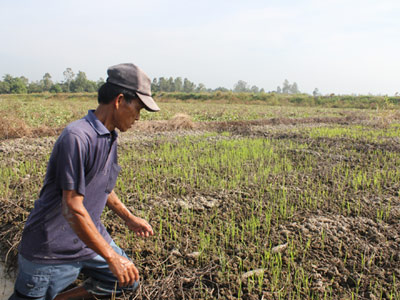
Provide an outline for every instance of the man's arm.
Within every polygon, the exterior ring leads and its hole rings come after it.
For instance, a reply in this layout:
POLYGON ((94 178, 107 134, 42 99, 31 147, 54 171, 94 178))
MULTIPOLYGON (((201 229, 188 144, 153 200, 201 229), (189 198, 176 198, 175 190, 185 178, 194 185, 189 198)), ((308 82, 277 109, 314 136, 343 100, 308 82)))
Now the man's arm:
POLYGON ((138 271, 132 262, 116 253, 99 232, 89 214, 83 204, 84 197, 73 190, 68 191, 64 190, 62 200, 62 207, 63 215, 80 239, 89 247, 104 258, 109 265, 110 269, 117 278, 121 286, 132 285, 134 281, 139 281, 139 275, 138 271))
POLYGON ((141 218, 134 216, 124 204, 120 200, 117 196, 113 190, 109 195, 107 202, 107 206, 117 214, 120 218, 124 220, 129 229, 135 232, 138 236, 147 237, 154 234, 153 229, 148 222, 141 218))

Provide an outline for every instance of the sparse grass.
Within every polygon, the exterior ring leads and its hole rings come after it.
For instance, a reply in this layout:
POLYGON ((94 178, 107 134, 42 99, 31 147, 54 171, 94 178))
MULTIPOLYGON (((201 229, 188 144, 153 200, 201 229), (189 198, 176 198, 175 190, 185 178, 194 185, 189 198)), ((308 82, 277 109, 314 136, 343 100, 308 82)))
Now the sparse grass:
MULTIPOLYGON (((315 106, 283 105, 287 102, 266 103, 260 100, 250 101, 246 98, 239 98, 231 103, 223 98, 216 100, 188 100, 164 99, 162 95, 156 95, 161 111, 157 113, 142 112, 141 120, 170 120, 178 114, 185 114, 190 117, 193 122, 232 121, 245 121, 267 119, 293 119, 325 117, 338 118, 377 118, 375 123, 385 127, 400 118, 400 114, 394 112, 394 104, 389 105, 384 102, 377 113, 375 108, 359 110, 345 107, 340 108, 315 106)), ((84 116, 89 109, 95 109, 97 105, 96 94, 32 94, 30 95, 0 95, 0 126, 0 139, 27 136, 46 136, 55 135, 70 122, 84 116)))
MULTIPOLYGON (((311 124, 305 127, 254 127, 245 132, 236 127, 224 131, 160 132, 151 134, 134 132, 121 135, 119 163, 123 168, 115 188, 122 201, 137 214, 148 219, 156 232, 155 237, 147 240, 138 239, 116 220, 115 214, 108 210, 104 211, 103 219, 112 236, 132 257, 141 272, 142 286, 136 299, 366 299, 399 299, 400 291, 398 267, 400 250, 398 233, 400 174, 399 124, 394 118, 386 128, 367 123, 363 124, 311 124)), ((46 169, 47 162, 55 137, 1 141, 0 147, 0 199, 4 208, 0 218, 2 241, 8 241, 4 250, 10 262, 14 258, 23 223, 38 194, 46 169)), ((273 118, 292 109, 257 106, 239 106, 197 105, 190 103, 163 103, 166 115, 174 115, 180 105, 191 117, 200 116, 202 110, 211 112, 223 107, 231 115, 237 107, 249 109, 239 117, 251 119, 252 112, 265 110, 273 118)), ((305 108, 294 111, 296 118, 331 116, 339 112, 305 108)), ((220 121, 229 114, 220 115, 220 121)), ((61 105, 58 110, 68 109, 61 105)))
POLYGON ((311 138, 319 138, 323 137, 330 138, 347 138, 355 140, 363 140, 376 143, 385 143, 389 139, 400 139, 400 124, 392 124, 384 128, 379 128, 370 126, 356 125, 354 126, 330 127, 313 128, 309 130, 309 134, 311 138))

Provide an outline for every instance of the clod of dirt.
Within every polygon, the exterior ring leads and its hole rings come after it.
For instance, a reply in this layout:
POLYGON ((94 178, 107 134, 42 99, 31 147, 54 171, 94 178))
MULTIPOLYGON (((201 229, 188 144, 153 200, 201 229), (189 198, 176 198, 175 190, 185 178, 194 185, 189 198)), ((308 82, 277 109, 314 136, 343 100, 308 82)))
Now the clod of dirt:
POLYGON ((191 209, 197 211, 203 211, 203 210, 212 208, 218 204, 219 200, 215 198, 210 197, 206 197, 199 195, 197 195, 193 197, 183 197, 180 199, 175 199, 177 205, 183 209, 191 209))
POLYGON ((183 200, 178 200, 177 202, 178 206, 182 208, 183 209, 189 210, 191 207, 188 203, 183 200))
POLYGON ((182 257, 182 255, 178 249, 174 249, 171 251, 171 255, 178 257, 182 257))
POLYGON ((265 271, 265 269, 261 268, 263 269, 256 269, 251 271, 245 272, 247 273, 242 274, 241 279, 243 281, 250 277, 254 276, 258 276, 262 275, 265 271))
POLYGON ((184 277, 180 280, 182 280, 182 282, 186 284, 194 282, 196 279, 195 277, 184 277))
POLYGON ((187 253, 186 257, 192 259, 196 259, 200 256, 201 252, 193 252, 188 254, 187 253))
POLYGON ((284 243, 286 244, 279 245, 272 248, 271 252, 275 254, 277 253, 281 253, 285 251, 287 249, 288 245, 288 243, 284 243))

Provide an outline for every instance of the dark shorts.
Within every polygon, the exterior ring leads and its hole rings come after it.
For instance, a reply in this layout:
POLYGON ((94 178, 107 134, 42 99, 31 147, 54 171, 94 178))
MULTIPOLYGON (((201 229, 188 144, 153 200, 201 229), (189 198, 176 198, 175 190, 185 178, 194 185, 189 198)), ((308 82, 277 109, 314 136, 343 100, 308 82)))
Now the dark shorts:
MULTIPOLYGON (((75 281, 80 273, 82 272, 89 277, 83 284, 85 289, 89 292, 95 295, 102 296, 121 293, 123 289, 133 291, 139 286, 137 281, 132 286, 122 288, 118 287, 117 279, 109 269, 107 262, 99 254, 91 259, 84 261, 60 264, 41 264, 30 262, 20 255, 18 259, 18 274, 15 285, 15 289, 21 295, 27 296, 26 298, 22 298, 15 293, 8 300, 32 299, 43 300, 51 300, 59 293, 75 281)), ((124 251, 121 249, 112 241, 110 244, 117 253, 122 256, 127 257, 124 251)))

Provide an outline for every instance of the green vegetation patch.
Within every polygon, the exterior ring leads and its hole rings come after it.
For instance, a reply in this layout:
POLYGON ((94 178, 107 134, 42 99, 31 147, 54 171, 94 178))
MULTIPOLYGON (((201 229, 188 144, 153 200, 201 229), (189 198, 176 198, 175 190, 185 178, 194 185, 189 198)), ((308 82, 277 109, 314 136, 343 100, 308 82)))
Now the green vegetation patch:
MULTIPOLYGON (((106 209, 103 216, 105 224, 117 243, 126 250, 140 270, 142 286, 137 295, 138 299, 166 298, 171 299, 352 299, 374 298, 399 299, 400 293, 398 266, 400 259, 400 238, 398 233, 400 177, 400 148, 398 144, 399 124, 337 124, 333 122, 329 124, 312 123, 305 126, 258 126, 256 130, 238 130, 237 126, 221 132, 157 132, 152 134, 132 132, 122 135, 119 147, 119 160, 122 170, 115 189, 122 200, 135 214, 148 218, 156 233, 154 237, 145 240, 139 239, 129 232, 111 211, 106 209)), ((3 140, 0 144, 0 189, 0 200, 3 208, 0 214, 0 236, 9 266, 15 264, 18 243, 25 220, 40 190, 44 178, 48 158, 55 138, 3 140)), ((245 108, 268 111, 271 107, 239 105, 238 113, 245 108)), ((181 107, 188 109, 203 109, 207 113, 208 105, 196 106, 189 102, 181 107)), ((178 110, 182 103, 160 103, 178 110)), ((291 111, 295 114, 307 113, 314 114, 317 110, 291 111)), ((64 107, 60 105, 50 114, 49 119, 64 107)), ((38 100, 46 109, 49 99, 38 100)), ((235 105, 226 107, 226 111, 236 111, 235 105)), ((73 103, 78 100, 65 98, 66 103, 73 103)), ((94 99, 87 99, 87 106, 94 104, 94 99)), ((282 108, 282 114, 290 111, 282 108)), ((246 112, 239 116, 250 116, 246 112)))
POLYGON ((400 136, 400 124, 391 124, 384 128, 374 128, 370 126, 356 125, 352 126, 334 127, 315 127, 310 129, 308 133, 311 138, 346 138, 358 140, 363 140, 372 142, 377 143, 383 143, 387 141, 387 139, 396 138, 397 140, 400 136))

